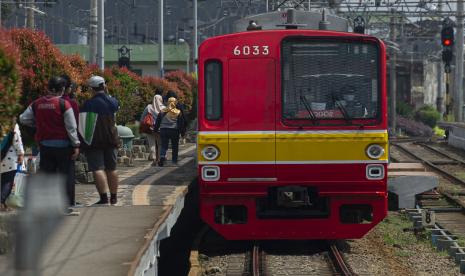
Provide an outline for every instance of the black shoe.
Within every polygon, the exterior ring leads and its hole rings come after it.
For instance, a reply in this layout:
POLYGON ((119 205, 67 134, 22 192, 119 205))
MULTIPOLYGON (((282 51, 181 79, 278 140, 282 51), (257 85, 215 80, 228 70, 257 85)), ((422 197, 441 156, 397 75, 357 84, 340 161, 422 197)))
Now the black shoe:
POLYGON ((104 200, 100 199, 99 201, 91 205, 98 205, 96 206, 101 205, 108 205, 109 201, 108 203, 108 199, 106 200, 104 200))
POLYGON ((114 206, 117 204, 117 199, 116 194, 114 195, 112 195, 110 199, 110 203, 113 207, 114 206))
POLYGON ((165 157, 161 157, 158 163, 159 166, 162 167, 164 166, 164 163, 166 159, 165 157))

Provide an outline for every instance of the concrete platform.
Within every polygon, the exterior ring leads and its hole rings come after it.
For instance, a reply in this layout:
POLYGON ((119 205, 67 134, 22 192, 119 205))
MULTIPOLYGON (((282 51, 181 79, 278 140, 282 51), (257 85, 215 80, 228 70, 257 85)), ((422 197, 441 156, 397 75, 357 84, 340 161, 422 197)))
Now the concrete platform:
MULTIPOLYGON (((61 226, 49 241, 40 259, 40 275, 87 275, 157 275, 157 261, 159 241, 169 236, 172 229, 184 206, 184 198, 188 190, 188 186, 196 176, 195 153, 195 145, 189 144, 181 147, 180 154, 179 166, 175 166, 157 167, 150 166, 151 161, 139 160, 134 163, 134 167, 120 167, 118 173, 120 177, 119 198, 120 206, 107 206, 101 207, 87 206, 74 209, 80 212, 80 216, 65 216, 61 226)), ((76 186, 76 201, 86 204, 97 201, 98 195, 93 184, 85 184, 76 186)), ((11 258, 4 256, 0 256, 0 275, 14 275, 11 258)))
POLYGON ((426 171, 426 169, 422 163, 390 163, 388 166, 388 175, 394 172, 401 172, 405 171, 407 172, 418 171, 422 171, 422 172, 426 171))

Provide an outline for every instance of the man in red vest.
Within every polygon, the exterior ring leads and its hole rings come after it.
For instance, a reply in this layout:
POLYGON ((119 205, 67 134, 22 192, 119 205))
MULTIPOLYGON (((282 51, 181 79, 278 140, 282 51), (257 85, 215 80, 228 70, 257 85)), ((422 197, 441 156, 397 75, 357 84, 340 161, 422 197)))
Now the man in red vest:
MULTIPOLYGON (((59 77, 52 77, 48 83, 48 90, 47 95, 35 100, 20 116, 20 122, 25 125, 36 128, 35 140, 39 144, 40 150, 40 171, 47 173, 59 173, 63 175, 68 175, 70 163, 78 157, 80 142, 77 133, 77 128, 76 119, 73 113, 73 110, 69 102, 61 98, 65 88, 66 81, 59 77)), ((69 202, 69 205, 73 205, 74 193, 73 196, 67 184, 66 189, 69 202)), ((72 213, 71 208, 67 212, 72 213)))

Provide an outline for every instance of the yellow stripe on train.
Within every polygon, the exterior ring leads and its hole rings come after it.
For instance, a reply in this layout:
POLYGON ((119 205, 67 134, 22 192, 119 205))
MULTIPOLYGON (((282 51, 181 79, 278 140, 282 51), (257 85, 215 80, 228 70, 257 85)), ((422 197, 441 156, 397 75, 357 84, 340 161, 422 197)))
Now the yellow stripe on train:
POLYGON ((201 132, 198 136, 198 151, 199 161, 206 161, 201 154, 202 148, 207 145, 214 145, 219 148, 221 152, 220 156, 216 161, 222 162, 229 161, 235 162, 240 161, 307 161, 342 160, 371 160, 366 154, 366 148, 371 144, 378 144, 384 148, 385 153, 379 160, 388 160, 388 136, 385 131, 373 132, 354 131, 352 132, 323 132, 312 131, 306 132, 252 132, 249 134, 245 132, 233 132, 215 133, 201 132))

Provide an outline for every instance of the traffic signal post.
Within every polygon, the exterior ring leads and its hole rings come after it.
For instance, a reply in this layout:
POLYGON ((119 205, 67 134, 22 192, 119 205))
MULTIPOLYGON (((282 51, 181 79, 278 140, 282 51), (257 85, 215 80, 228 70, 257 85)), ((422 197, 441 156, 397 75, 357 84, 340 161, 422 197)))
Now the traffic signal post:
POLYGON ((446 115, 450 114, 451 110, 450 83, 451 62, 453 58, 454 33, 453 23, 448 17, 443 22, 443 26, 441 32, 441 44, 443 48, 442 53, 442 59, 444 63, 444 67, 446 75, 446 115))

